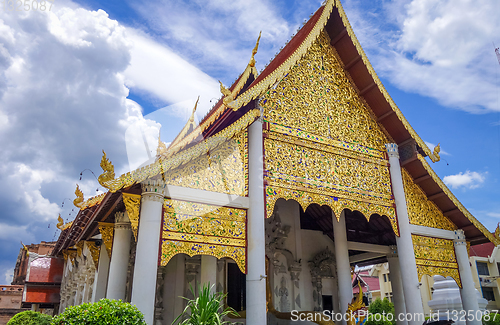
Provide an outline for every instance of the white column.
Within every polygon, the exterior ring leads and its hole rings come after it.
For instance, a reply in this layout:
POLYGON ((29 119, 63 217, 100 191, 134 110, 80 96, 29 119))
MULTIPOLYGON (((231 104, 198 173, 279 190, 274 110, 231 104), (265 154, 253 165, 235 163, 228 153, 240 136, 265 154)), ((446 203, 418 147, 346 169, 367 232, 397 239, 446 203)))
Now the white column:
MULTIPOLYGON (((466 240, 463 230, 456 230, 454 242, 456 257, 459 269, 460 277, 462 284, 460 291, 463 308, 468 316, 470 314, 475 315, 479 308, 477 297, 468 256, 466 240)), ((475 317, 471 320, 466 316, 466 325, 481 325, 481 320, 475 317)))
POLYGON ((246 287, 246 325, 267 325, 266 304, 265 255, 265 215, 263 177, 263 136, 262 121, 259 119, 249 126, 249 199, 250 205, 247 216, 247 264, 246 287))
POLYGON ((391 246, 391 253, 387 257, 389 265, 389 269, 391 278, 391 285, 392 289, 396 320, 396 325, 407 325, 408 321, 404 318, 399 319, 398 316, 406 313, 406 307, 404 299, 403 285, 402 283, 400 265, 399 258, 396 246, 391 246))
POLYGON ((99 248, 100 252, 99 255, 98 268, 96 271, 93 293, 91 302, 96 302, 101 299, 106 297, 106 291, 107 287, 108 275, 110 260, 103 242, 99 248))
POLYGON ((136 254, 133 279, 131 303, 137 306, 140 311, 144 314, 145 320, 148 325, 152 325, 154 321, 155 298, 159 251, 159 247, 161 228, 162 212, 165 184, 160 180, 147 180, 142 185, 142 197, 138 237, 136 249, 136 254))
MULTIPOLYGON (((344 211, 342 211, 338 222, 336 217, 332 211, 332 218, 334 235, 335 255, 337 268, 338 286, 338 294, 340 306, 340 311, 342 314, 346 312, 348 307, 348 304, 351 303, 353 297, 351 271, 350 267, 347 240, 345 217, 344 211)), ((342 320, 342 324, 346 324, 346 320, 342 320)))
POLYGON ((118 300, 125 300, 125 295, 127 279, 128 264, 129 262, 131 237, 132 233, 129 219, 126 212, 117 212, 115 215, 115 225, 110 265, 106 298, 118 300))
POLYGON ((417 316, 423 319, 415 319, 409 322, 410 325, 421 325, 424 321, 424 314, 420 290, 420 286, 417 273, 416 264, 407 208, 399 158, 398 148, 396 143, 385 144, 389 157, 391 180, 393 192, 395 200, 400 236, 396 236, 397 247, 399 258, 404 294, 406 309, 407 312, 417 316))
POLYGON ((217 258, 213 256, 203 255, 201 257, 201 286, 208 285, 210 286, 211 294, 216 292, 216 281, 217 269, 217 258))

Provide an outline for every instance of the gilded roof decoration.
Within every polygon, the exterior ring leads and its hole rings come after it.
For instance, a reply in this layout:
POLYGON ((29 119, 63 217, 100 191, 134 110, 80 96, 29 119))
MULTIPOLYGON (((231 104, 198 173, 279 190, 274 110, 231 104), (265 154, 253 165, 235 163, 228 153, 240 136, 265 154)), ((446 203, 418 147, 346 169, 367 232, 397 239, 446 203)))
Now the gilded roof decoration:
POLYGON ((349 79, 335 50, 330 46, 331 40, 326 32, 322 31, 306 53, 277 85, 264 94, 260 101, 260 105, 264 108, 264 118, 271 123, 305 133, 312 137, 319 136, 323 139, 331 140, 329 144, 341 145, 348 150, 350 145, 365 148, 363 153, 375 155, 380 158, 385 158, 385 144, 390 141, 379 126, 370 109, 366 106, 349 79))
POLYGON ((158 157, 165 155, 167 151, 167 147, 165 143, 161 141, 161 138, 160 133, 159 131, 158 140, 158 145, 156 155, 158 157))
POLYGON ((78 183, 77 186, 75 190, 75 193, 76 197, 73 201, 73 203, 76 207, 80 208, 83 204, 84 200, 84 196, 82 191, 80 189, 78 183))
POLYGON ((260 116, 260 111, 257 109, 252 109, 235 122, 218 133, 185 150, 182 151, 177 154, 166 159, 160 159, 149 165, 135 170, 105 183, 106 187, 113 193, 122 188, 130 186, 157 175, 164 173, 180 166, 214 149, 247 128, 256 118, 260 116))
POLYGON ((402 167, 402 175, 406 199, 409 220, 411 224, 448 230, 456 230, 457 226, 443 214, 439 208, 435 204, 435 203, 428 199, 423 190, 417 185, 413 181, 409 173, 402 167))
POLYGON ((75 246, 77 250, 77 256, 81 256, 81 255, 83 251, 84 243, 86 242, 82 241, 79 241, 75 246))
POLYGON ((465 216, 474 226, 482 232, 487 239, 496 245, 500 245, 500 239, 497 238, 482 225, 462 204, 454 195, 434 171, 429 164, 422 155, 418 154, 417 153, 417 157, 433 180, 450 199, 455 205, 465 216))
POLYGON ((106 184, 114 180, 115 176, 114 170, 114 166, 113 165, 109 159, 107 159, 105 151, 103 149, 103 155, 100 163, 100 167, 102 168, 104 172, 98 177, 98 181, 100 185, 104 187, 109 189, 106 184))
POLYGON ((450 276, 454 279, 460 288, 462 287, 458 266, 456 258, 453 240, 429 237, 416 235, 412 235, 412 238, 419 282, 424 274, 431 276, 436 275, 440 275, 444 277, 450 276))
POLYGON ((139 216, 141 200, 141 195, 138 195, 126 193, 122 193, 123 199, 124 204, 130 221, 132 230, 134 235, 134 239, 137 241, 138 230, 139 220, 139 216))
POLYGON ((86 209, 96 205, 100 204, 106 195, 106 193, 102 193, 102 194, 92 197, 82 203, 82 206, 79 208, 82 210, 86 209))
POLYGON ((62 231, 66 230, 66 229, 70 228, 73 222, 74 221, 69 222, 65 224, 64 225, 64 221, 60 214, 59 213, 58 220, 58 224, 57 222, 56 227, 62 231))
POLYGON ((170 152, 176 151, 176 148, 178 151, 178 145, 183 138, 191 131, 193 131, 196 127, 195 121, 194 120, 195 114, 199 100, 199 95, 198 98, 192 111, 191 115, 186 124, 181 131, 172 142, 168 148, 162 148, 166 145, 164 143, 161 150, 162 151, 164 152, 158 152, 157 150, 157 156, 168 156, 170 152))
POLYGON ((269 218, 273 214, 276 201, 280 198, 287 200, 291 199, 299 203, 304 211, 312 204, 325 205, 330 207, 338 221, 342 210, 347 209, 354 211, 358 211, 362 213, 368 221, 371 215, 376 214, 388 217, 394 232, 399 237, 399 228, 394 206, 392 205, 385 205, 380 202, 370 202, 370 201, 331 196, 317 190, 305 189, 296 189, 289 187, 280 187, 280 185, 271 182, 265 187, 266 202, 266 217, 269 218))
POLYGON ((199 255, 210 255, 218 258, 227 257, 232 258, 238 265, 241 271, 246 273, 246 210, 170 199, 165 199, 161 250, 160 255, 161 265, 165 266, 172 257, 180 253, 184 253, 190 256, 199 255))
POLYGON ((112 223, 99 222, 98 225, 99 230, 102 237, 103 244, 104 244, 109 257, 111 258, 112 249, 114 232, 114 224, 112 223))
POLYGON ((96 269, 98 268, 99 254, 99 249, 97 245, 96 245, 94 241, 86 241, 87 246, 90 252, 96 269))

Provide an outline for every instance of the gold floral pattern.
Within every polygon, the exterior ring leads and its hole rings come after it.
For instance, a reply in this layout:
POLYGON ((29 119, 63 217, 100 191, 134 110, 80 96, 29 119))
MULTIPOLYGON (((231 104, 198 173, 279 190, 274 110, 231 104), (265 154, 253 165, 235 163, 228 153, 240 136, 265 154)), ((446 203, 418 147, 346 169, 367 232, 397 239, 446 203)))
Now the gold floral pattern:
POLYGON ((235 260, 242 272, 246 272, 246 210, 218 206, 178 200, 164 199, 164 213, 162 233, 161 260, 161 265, 165 266, 173 256, 179 253, 184 253, 191 256, 198 255, 211 255, 219 258, 228 257, 235 260))
POLYGON ((369 220, 371 215, 376 214, 387 217, 389 220, 395 234, 399 237, 399 231, 397 218, 395 212, 395 208, 392 206, 386 206, 382 204, 365 201, 353 200, 340 197, 335 197, 313 192, 309 190, 300 190, 280 187, 276 185, 268 185, 266 188, 266 216, 268 219, 272 215, 276 201, 280 198, 287 200, 291 199, 297 201, 305 212, 309 205, 314 203, 316 204, 329 206, 331 208, 337 219, 339 219, 341 213, 344 209, 348 209, 352 211, 358 211, 362 213, 369 222, 369 220))
POLYGON ((135 240, 137 241, 138 228, 139 220, 139 212, 141 200, 141 195, 137 195, 126 193, 122 193, 123 199, 124 204, 130 221, 135 240))
POLYGON ((111 258, 112 249, 114 232, 114 224, 112 223, 99 222, 98 225, 102 239, 109 257, 111 258))
POLYGON ((411 224, 424 226, 448 230, 456 230, 457 228, 455 224, 445 216, 443 214, 439 208, 435 204, 435 203, 429 200, 421 188, 415 184, 406 169, 402 168, 402 175, 407 206, 409 219, 411 224))
POLYGON ((90 252, 96 269, 98 268, 99 256, 99 249, 95 243, 96 242, 90 241, 86 241, 87 246, 90 252))
POLYGON ((430 276, 435 275, 441 275, 445 277, 451 276, 461 288, 462 286, 456 258, 453 240, 429 237, 426 236, 412 235, 415 256, 419 281, 423 275, 426 274, 430 276))

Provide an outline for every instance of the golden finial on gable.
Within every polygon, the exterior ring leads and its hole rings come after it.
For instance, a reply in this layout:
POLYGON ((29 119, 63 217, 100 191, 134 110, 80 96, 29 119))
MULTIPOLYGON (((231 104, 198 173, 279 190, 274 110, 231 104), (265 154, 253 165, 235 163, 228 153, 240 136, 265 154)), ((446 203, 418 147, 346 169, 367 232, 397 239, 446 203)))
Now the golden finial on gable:
POLYGON ((165 143, 161 141, 161 129, 159 132, 158 141, 158 145, 156 155, 157 157, 161 156, 165 154, 167 150, 166 144, 165 143))
POLYGON ((103 149, 103 155, 100 163, 100 167, 102 168, 104 172, 98 177, 98 181, 100 185, 108 189, 109 189, 109 186, 106 186, 106 183, 113 180, 115 178, 114 167, 112 163, 111 163, 109 159, 107 159, 105 151, 103 149))
POLYGON ((261 36, 261 31, 260 33, 255 46, 253 50, 252 51, 252 55, 249 64, 252 67, 254 67, 256 62, 254 57, 258 50, 260 40, 261 36))
POLYGON ((434 162, 438 162, 440 159, 440 154, 439 156, 440 150, 440 143, 438 143, 438 145, 434 148, 433 153, 433 154, 436 158, 436 161, 434 162))
POLYGON ((64 221, 60 214, 59 213, 58 219, 58 223, 56 225, 57 228, 61 230, 62 230, 62 226, 64 225, 64 221))
POLYGON ((496 238, 500 240, 500 222, 499 224, 498 222, 497 227, 494 234, 496 238))
POLYGON ((78 183, 75 192, 75 196, 76 194, 77 198, 75 198, 73 202, 76 207, 80 208, 83 204, 84 200, 84 196, 82 191, 79 188, 79 186, 78 183))

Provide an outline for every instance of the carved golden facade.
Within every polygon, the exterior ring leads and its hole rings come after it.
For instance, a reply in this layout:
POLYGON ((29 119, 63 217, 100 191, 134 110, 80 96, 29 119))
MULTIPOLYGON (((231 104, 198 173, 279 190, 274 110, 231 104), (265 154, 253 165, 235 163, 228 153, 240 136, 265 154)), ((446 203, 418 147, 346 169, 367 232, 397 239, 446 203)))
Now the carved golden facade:
POLYGON ((98 268, 99 258, 99 249, 95 242, 91 241, 86 241, 87 246, 90 252, 96 269, 98 268))
POLYGON ((337 54, 330 44, 330 40, 326 32, 322 31, 307 53, 275 87, 267 92, 260 101, 261 105, 264 109, 265 121, 338 141, 346 145, 359 145, 377 150, 381 152, 385 152, 384 144, 389 142, 369 110, 352 85, 345 71, 337 54))
POLYGON ((111 257, 112 247, 113 243, 114 229, 114 224, 112 223, 99 222, 98 225, 101 236, 102 234, 102 239, 103 243, 105 246, 109 257, 111 257))
POLYGON ((462 286, 455 254, 455 252, 453 240, 429 237, 416 235, 412 235, 412 237, 419 281, 424 274, 431 276, 436 275, 440 275, 445 277, 449 276, 453 278, 461 289, 462 286))
POLYGON ((248 154, 247 135, 245 131, 236 135, 234 138, 228 139, 218 146, 188 163, 173 170, 165 173, 165 182, 170 185, 174 185, 200 189, 216 192, 246 196, 248 192, 248 154))
POLYGON ((395 214, 388 163, 386 157, 384 144, 389 141, 358 94, 344 70, 336 51, 331 47, 328 35, 323 31, 305 55, 276 87, 266 93, 260 101, 268 127, 267 134, 264 141, 267 186, 266 191, 266 205, 268 217, 272 214, 275 202, 278 198, 293 199, 299 202, 304 209, 311 203, 325 204, 331 207, 338 218, 343 209, 357 210, 363 213, 367 219, 374 213, 387 216, 395 233, 399 235, 397 220, 395 214))
POLYGON ((170 259, 177 254, 182 253, 192 256, 197 255, 211 255, 218 258, 229 257, 237 263, 242 272, 246 273, 246 210, 168 199, 164 200, 164 216, 160 257, 162 266, 166 266, 170 259))
POLYGON ((141 195, 137 195, 125 193, 122 193, 123 199, 124 204, 130 221, 135 240, 137 241, 138 228, 139 220, 139 214, 141 199, 141 195))
POLYGON ((435 203, 429 200, 421 188, 413 182, 412 178, 406 170, 402 167, 402 175, 405 193, 409 219, 411 224, 448 230, 455 230, 457 229, 456 225, 447 218, 435 204, 435 203))

